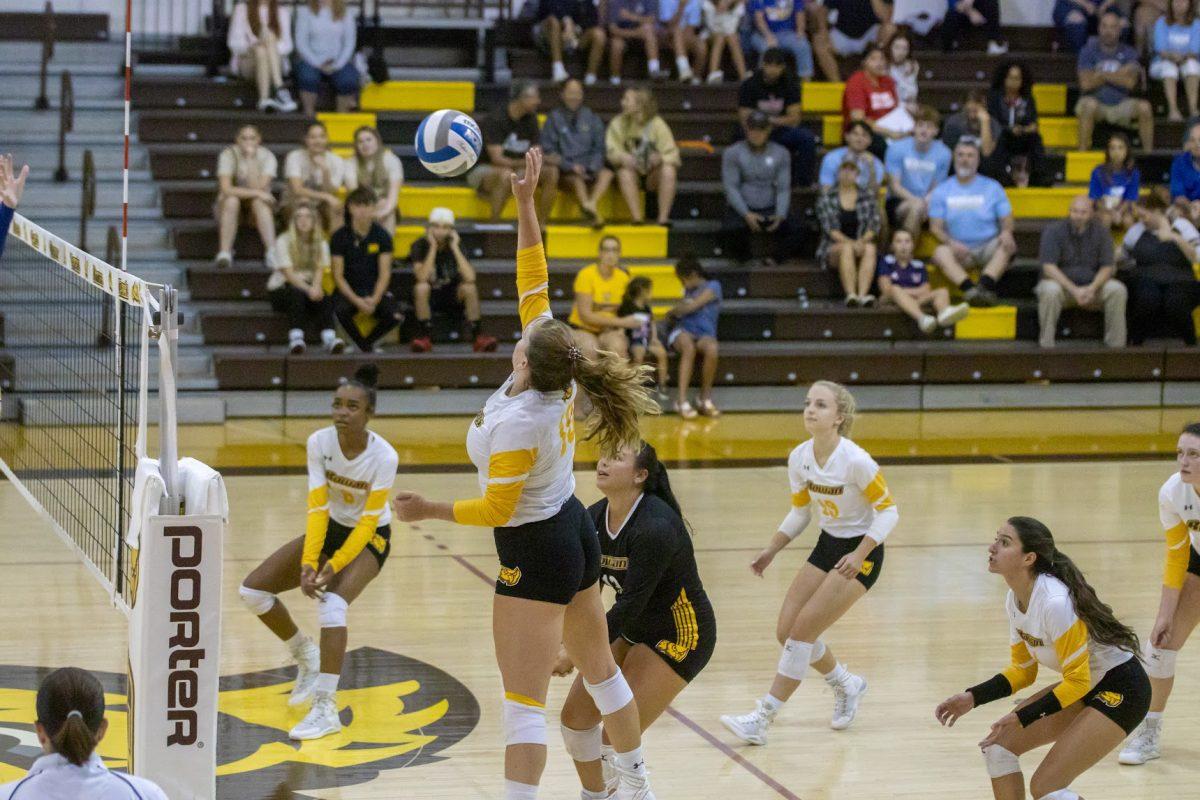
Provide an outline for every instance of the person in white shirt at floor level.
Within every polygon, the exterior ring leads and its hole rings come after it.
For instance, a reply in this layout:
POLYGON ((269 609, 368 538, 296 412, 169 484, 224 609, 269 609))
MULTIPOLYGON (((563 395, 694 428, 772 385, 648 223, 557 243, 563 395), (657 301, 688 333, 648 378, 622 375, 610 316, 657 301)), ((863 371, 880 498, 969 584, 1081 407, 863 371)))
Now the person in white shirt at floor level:
POLYGON ((164 791, 147 779, 109 771, 95 749, 108 731, 108 721, 104 718, 105 702, 103 687, 95 676, 82 669, 68 667, 54 671, 40 685, 36 699, 36 736, 45 754, 36 760, 24 778, 0 786, 0 800, 168 800, 164 791))

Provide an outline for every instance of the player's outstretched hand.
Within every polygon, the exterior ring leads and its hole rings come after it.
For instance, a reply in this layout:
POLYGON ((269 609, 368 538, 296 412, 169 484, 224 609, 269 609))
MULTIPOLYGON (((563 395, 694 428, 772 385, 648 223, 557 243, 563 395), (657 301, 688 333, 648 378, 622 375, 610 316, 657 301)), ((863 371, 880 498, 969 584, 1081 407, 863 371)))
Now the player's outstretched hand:
POLYGON ((401 491, 391 501, 394 515, 402 522, 416 522, 427 518, 426 503, 425 499, 417 493, 401 491))
POLYGON ((526 201, 533 202, 540 174, 543 158, 541 147, 531 146, 525 156, 525 171, 520 179, 515 172, 511 175, 512 192, 518 202, 526 201))
POLYGON ((16 209, 22 196, 29 171, 29 166, 23 166, 19 174, 15 172, 11 155, 0 156, 0 202, 12 209, 16 209))
POLYGON ((316 584, 317 574, 315 570, 309 565, 305 565, 301 567, 300 586, 302 593, 306 596, 312 599, 319 599, 319 591, 316 584))
POLYGON ((559 654, 554 667, 553 666, 552 674, 557 677, 565 677, 571 674, 574 670, 574 665, 572 661, 564 648, 560 648, 559 654))
POLYGON ((760 552, 750 564, 750 568, 755 575, 761 577, 767 568, 772 562, 776 554, 770 547, 760 552))
POLYGON ((322 592, 326 590, 335 577, 336 573, 331 563, 327 561, 317 575, 314 581, 314 586, 318 592, 322 592))
POLYGON ((957 720, 974 708, 974 696, 968 692, 962 692, 949 698, 938 705, 935 711, 935 716, 943 726, 952 727, 957 720))
POLYGON ((996 722, 992 725, 988 735, 978 744, 983 749, 1006 739, 1007 735, 1014 733, 1021 728, 1021 723, 1015 712, 1010 712, 996 722))

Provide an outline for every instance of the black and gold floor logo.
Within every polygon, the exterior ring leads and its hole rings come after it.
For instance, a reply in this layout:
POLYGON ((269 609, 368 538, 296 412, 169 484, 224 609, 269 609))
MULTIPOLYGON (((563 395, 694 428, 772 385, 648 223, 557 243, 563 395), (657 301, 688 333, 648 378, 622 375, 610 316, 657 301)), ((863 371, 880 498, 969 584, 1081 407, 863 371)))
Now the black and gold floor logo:
MULTIPOLYGON (((436 667, 402 655, 371 648, 361 648, 347 654, 337 698, 343 731, 316 741, 294 742, 286 734, 307 712, 307 707, 289 708, 286 702, 295 678, 295 666, 221 678, 217 768, 219 800, 301 800, 307 792, 372 782, 383 772, 446 760, 443 751, 466 737, 480 721, 478 701, 462 683, 436 667)), ((36 688, 51 669, 0 665, 0 783, 20 778, 41 752, 34 730, 36 688)), ((127 763, 125 675, 96 673, 105 688, 110 730, 97 750, 111 768, 123 769, 127 763)), ((401 790, 405 775, 390 777, 401 790)))

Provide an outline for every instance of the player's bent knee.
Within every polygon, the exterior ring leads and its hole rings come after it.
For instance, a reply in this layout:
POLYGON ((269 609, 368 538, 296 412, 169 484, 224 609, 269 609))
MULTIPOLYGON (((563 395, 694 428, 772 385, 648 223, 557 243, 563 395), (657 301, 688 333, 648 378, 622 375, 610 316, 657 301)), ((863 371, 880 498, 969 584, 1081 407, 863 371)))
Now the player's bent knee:
POLYGON ((239 595, 246 608, 257 617, 267 613, 275 606, 276 596, 272 593, 252 588, 242 584, 239 588, 239 595))
POLYGON ((508 692, 505 696, 503 710, 503 720, 506 746, 522 744, 546 745, 546 733, 545 706, 537 701, 508 692))
POLYGON ((318 620, 321 628, 335 628, 347 626, 347 617, 348 603, 344 598, 334 592, 326 592, 319 603, 318 620))
POLYGON ((1144 651, 1145 668, 1148 676, 1155 679, 1169 679, 1174 677, 1175 673, 1178 651, 1158 648, 1151 645, 1147 641, 1144 651))
POLYGON ((585 679, 583 684, 602 716, 607 716, 617 712, 629 705, 634 699, 633 693, 622 673, 618 667, 615 674, 608 679, 597 684, 592 684, 585 679))
POLYGON ((561 730, 566 751, 573 761, 585 763, 596 761, 601 758, 602 748, 603 724, 598 724, 592 728, 585 730, 578 730, 562 725, 561 730))
POLYGON ((1075 792, 1068 789, 1062 789, 1039 796, 1038 800, 1080 800, 1080 796, 1075 792))
POLYGON ((1021 769, 1018 756, 1000 745, 993 744, 983 749, 983 753, 988 774, 993 780, 1010 774, 1019 773, 1021 769))

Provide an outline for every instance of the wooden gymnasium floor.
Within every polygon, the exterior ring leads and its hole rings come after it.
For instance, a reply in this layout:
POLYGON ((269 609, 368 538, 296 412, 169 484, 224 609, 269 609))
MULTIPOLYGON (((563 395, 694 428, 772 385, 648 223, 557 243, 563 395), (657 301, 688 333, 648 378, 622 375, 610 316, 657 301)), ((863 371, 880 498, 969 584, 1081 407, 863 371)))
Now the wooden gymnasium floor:
MULTIPOLYGON (((676 420, 657 421, 652 434, 667 457, 699 466, 673 469, 672 480, 694 527, 700 569, 718 616, 719 642, 711 664, 645 738, 658 797, 770 799, 987 798, 991 793, 976 742, 1008 706, 1006 700, 973 712, 950 731, 934 722, 933 707, 949 694, 995 673, 1008 659, 1003 582, 986 572, 986 547, 1002 518, 1025 513, 1044 519, 1118 614, 1145 634, 1156 610, 1162 559, 1156 489, 1171 472, 1174 437, 1188 413, 1133 411, 863 417, 859 439, 888 463, 884 468, 902 514, 880 583, 825 637, 841 658, 872 684, 852 729, 839 733, 828 728, 833 696, 816 676, 803 685, 762 748, 741 747, 718 723, 720 713, 746 711, 767 687, 779 653, 772 634, 779 601, 815 538, 810 530, 759 580, 746 566, 786 511, 788 494, 783 458, 801 432, 796 416, 731 417, 681 430, 676 420)), ((301 530, 305 487, 299 474, 231 474, 254 470, 295 471, 311 422, 275 422, 187 432, 185 451, 226 468, 233 519, 226 545, 220 798, 224 800, 501 798, 500 681, 491 655, 490 578, 497 569, 490 532, 434 522, 397 528, 387 569, 350 611, 352 654, 340 697, 354 721, 340 736, 296 747, 284 735, 292 720, 279 693, 289 688, 283 649, 242 609, 235 592, 242 577, 266 553, 301 530)), ((125 624, 74 557, 40 524, 9 485, 0 485, 0 584, 10 620, 0 628, 0 782, 14 778, 28 738, 33 667, 80 666, 116 674, 124 667, 125 624)), ((1200 748, 1200 647, 1180 655, 1178 683, 1166 726, 1164 759, 1141 768, 1120 767, 1111 756, 1072 786, 1090 800, 1194 797, 1200 748)), ((403 421, 382 423, 407 465, 396 483, 443 499, 475 492, 475 476, 446 466, 462 460, 462 420, 426 420, 420 433, 403 421), (406 432, 425 437, 420 448, 400 436, 406 432)), ((550 755, 542 797, 578 798, 578 785, 555 728, 567 683, 556 679, 550 695, 550 755)), ((120 685, 112 678, 112 731, 102 751, 116 766, 124 758, 120 685)), ((304 628, 315 631, 315 608, 296 593, 285 598, 304 628)), ((590 471, 579 471, 579 494, 588 503, 598 497, 590 471)), ((1025 758, 1027 778, 1039 758, 1025 758)))

